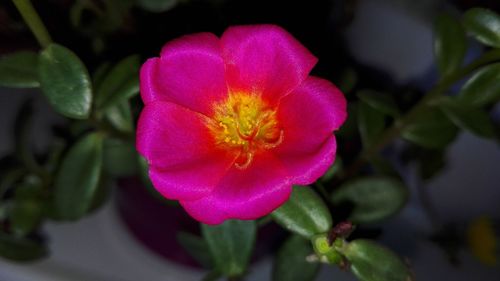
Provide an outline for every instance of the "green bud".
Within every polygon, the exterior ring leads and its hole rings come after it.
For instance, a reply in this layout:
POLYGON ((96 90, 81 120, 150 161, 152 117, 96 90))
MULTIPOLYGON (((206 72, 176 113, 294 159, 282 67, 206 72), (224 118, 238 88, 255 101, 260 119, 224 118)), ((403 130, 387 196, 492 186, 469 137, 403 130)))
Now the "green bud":
POLYGON ((343 239, 336 239, 333 244, 330 244, 327 234, 321 234, 313 237, 312 242, 314 250, 320 261, 325 263, 332 264, 339 264, 344 260, 343 256, 339 252, 337 247, 342 247, 343 243, 343 239))

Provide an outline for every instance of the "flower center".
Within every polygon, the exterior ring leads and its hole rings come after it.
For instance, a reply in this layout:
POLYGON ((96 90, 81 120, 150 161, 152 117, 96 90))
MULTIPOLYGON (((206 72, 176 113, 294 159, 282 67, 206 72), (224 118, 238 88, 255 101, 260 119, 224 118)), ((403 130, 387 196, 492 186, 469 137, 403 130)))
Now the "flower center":
POLYGON ((260 97, 256 95, 251 95, 244 93, 231 93, 226 100, 214 105, 214 116, 208 124, 208 126, 214 137, 217 145, 238 152, 238 157, 234 165, 238 168, 245 169, 250 165, 256 153, 276 147, 283 141, 283 131, 278 124, 276 111, 268 106, 266 102, 260 97))

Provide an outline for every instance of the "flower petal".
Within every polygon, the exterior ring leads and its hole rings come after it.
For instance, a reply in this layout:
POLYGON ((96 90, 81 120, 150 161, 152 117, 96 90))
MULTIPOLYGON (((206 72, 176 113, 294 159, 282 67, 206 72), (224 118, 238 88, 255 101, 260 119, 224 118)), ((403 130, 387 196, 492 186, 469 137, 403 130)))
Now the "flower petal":
POLYGON ((243 219, 247 220, 256 219, 271 212, 285 202, 289 197, 292 189, 287 175, 279 161, 271 155, 257 155, 249 167, 243 170, 232 167, 209 196, 193 201, 180 201, 180 203, 190 215, 199 221, 208 224, 218 224, 227 219, 243 219))
POLYGON ((212 114, 212 104, 227 97, 227 87, 224 76, 224 63, 221 54, 220 41, 216 36, 210 33, 200 33, 185 36, 167 43, 162 49, 160 58, 149 59, 141 68, 141 94, 145 104, 159 100, 173 102, 198 112, 208 115, 212 114))
POLYGON ((172 200, 195 200, 207 195, 212 191, 220 180, 225 174, 229 168, 231 163, 228 159, 220 154, 212 153, 199 158, 177 167, 172 167, 168 169, 163 169, 155 167, 150 167, 149 175, 154 187, 165 197, 172 200))
POLYGON ((330 167, 334 160, 336 149, 336 143, 333 131, 339 128, 346 118, 346 101, 343 95, 333 84, 326 80, 314 77, 310 77, 292 93, 281 100, 278 111, 278 119, 284 131, 283 143, 274 150, 275 155, 280 159, 293 179, 292 184, 309 184, 315 181, 330 167))
POLYGON ((318 60, 311 53, 286 31, 276 25, 251 25, 232 27, 228 28, 221 37, 224 58, 226 65, 226 77, 230 91, 249 91, 262 94, 272 105, 295 88, 305 79, 318 60))
POLYGON ((301 147, 294 150, 292 149, 276 151, 276 156, 280 159, 292 178, 292 183, 298 185, 306 185, 314 183, 317 179, 323 175, 334 162, 336 153, 336 143, 335 136, 332 135, 322 143, 318 144, 316 148, 310 147, 309 148, 301 147))
POLYGON ((150 166, 150 176, 154 185, 165 197, 172 199, 193 200, 209 193, 220 180, 234 161, 234 157, 221 150, 217 149, 205 124, 206 117, 203 115, 169 102, 153 102, 146 105, 140 117, 137 132, 137 149, 147 160, 150 166))

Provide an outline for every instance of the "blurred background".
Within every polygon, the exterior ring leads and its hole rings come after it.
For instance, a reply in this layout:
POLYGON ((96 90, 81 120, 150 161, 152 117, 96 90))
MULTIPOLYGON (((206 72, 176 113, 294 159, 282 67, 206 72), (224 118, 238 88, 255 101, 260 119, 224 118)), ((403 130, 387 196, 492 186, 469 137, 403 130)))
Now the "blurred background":
MULTIPOLYGON (((414 99, 430 88, 438 78, 433 52, 433 26, 436 15, 443 11, 458 15, 469 7, 482 6, 500 12, 500 2, 496 0, 420 0, 301 0, 173 0, 159 12, 152 13, 155 1, 105 1, 38 0, 32 1, 55 41, 72 49, 93 72, 103 60, 116 61, 130 54, 140 54, 142 58, 157 56, 164 42, 185 34, 207 31, 220 35, 228 26, 242 24, 273 23, 284 27, 320 59, 312 74, 334 81, 341 86, 349 79, 355 79, 357 87, 404 93, 399 99, 414 99), (81 3, 94 2, 103 10, 112 9, 109 15, 103 16, 81 3), (80 12, 75 6, 78 2, 83 7, 80 12)), ((500 268, 483 263, 472 255, 461 242, 462 238, 449 233, 436 233, 432 227, 437 221, 463 233, 472 220, 485 216, 494 221, 500 219, 500 175, 499 171, 500 149, 498 142, 482 139, 463 131, 447 151, 447 164, 442 173, 428 181, 421 181, 412 166, 405 167, 405 181, 411 190, 410 201, 400 213, 383 224, 368 227, 378 239, 411 262, 417 280, 500 280, 500 268), (427 192, 423 195, 418 192, 423 184, 427 192)), ((43 260, 27 264, 16 264, 0 258, 0 280, 12 281, 79 280, 111 281, 146 280, 199 280, 203 274, 203 269, 179 264, 155 252, 132 229, 118 197, 111 194, 110 201, 102 208, 85 218, 73 223, 47 223, 42 231, 48 238, 50 256, 43 260)), ((14 149, 13 125, 20 108, 28 98, 34 100, 32 143, 34 151, 44 151, 52 142, 52 128, 67 122, 53 111, 38 90, 20 90, 0 87, 0 156, 6 155, 14 149)), ((0 55, 23 49, 38 51, 37 43, 10 1, 2 0, 0 7, 0 55)), ((249 280, 270 280, 272 257, 265 255, 251 266, 249 280)), ((353 276, 334 267, 323 267, 318 280, 356 280, 353 276)), ((475 58, 483 46, 471 40, 467 58, 475 58)), ((500 118, 500 108, 497 104, 494 114, 497 122, 500 118)))

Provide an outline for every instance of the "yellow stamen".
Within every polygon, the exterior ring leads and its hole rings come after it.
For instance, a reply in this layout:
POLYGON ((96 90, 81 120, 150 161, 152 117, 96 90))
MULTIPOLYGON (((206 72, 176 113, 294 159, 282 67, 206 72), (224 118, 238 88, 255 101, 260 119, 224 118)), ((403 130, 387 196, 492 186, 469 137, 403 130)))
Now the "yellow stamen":
POLYGON ((250 165, 256 153, 276 147, 283 141, 283 131, 279 126, 276 110, 272 108, 259 96, 254 94, 240 93, 231 93, 225 101, 214 104, 214 114, 212 118, 213 122, 208 122, 208 127, 214 137, 216 144, 226 149, 234 151, 238 156, 235 165, 237 168, 244 169, 250 165))

